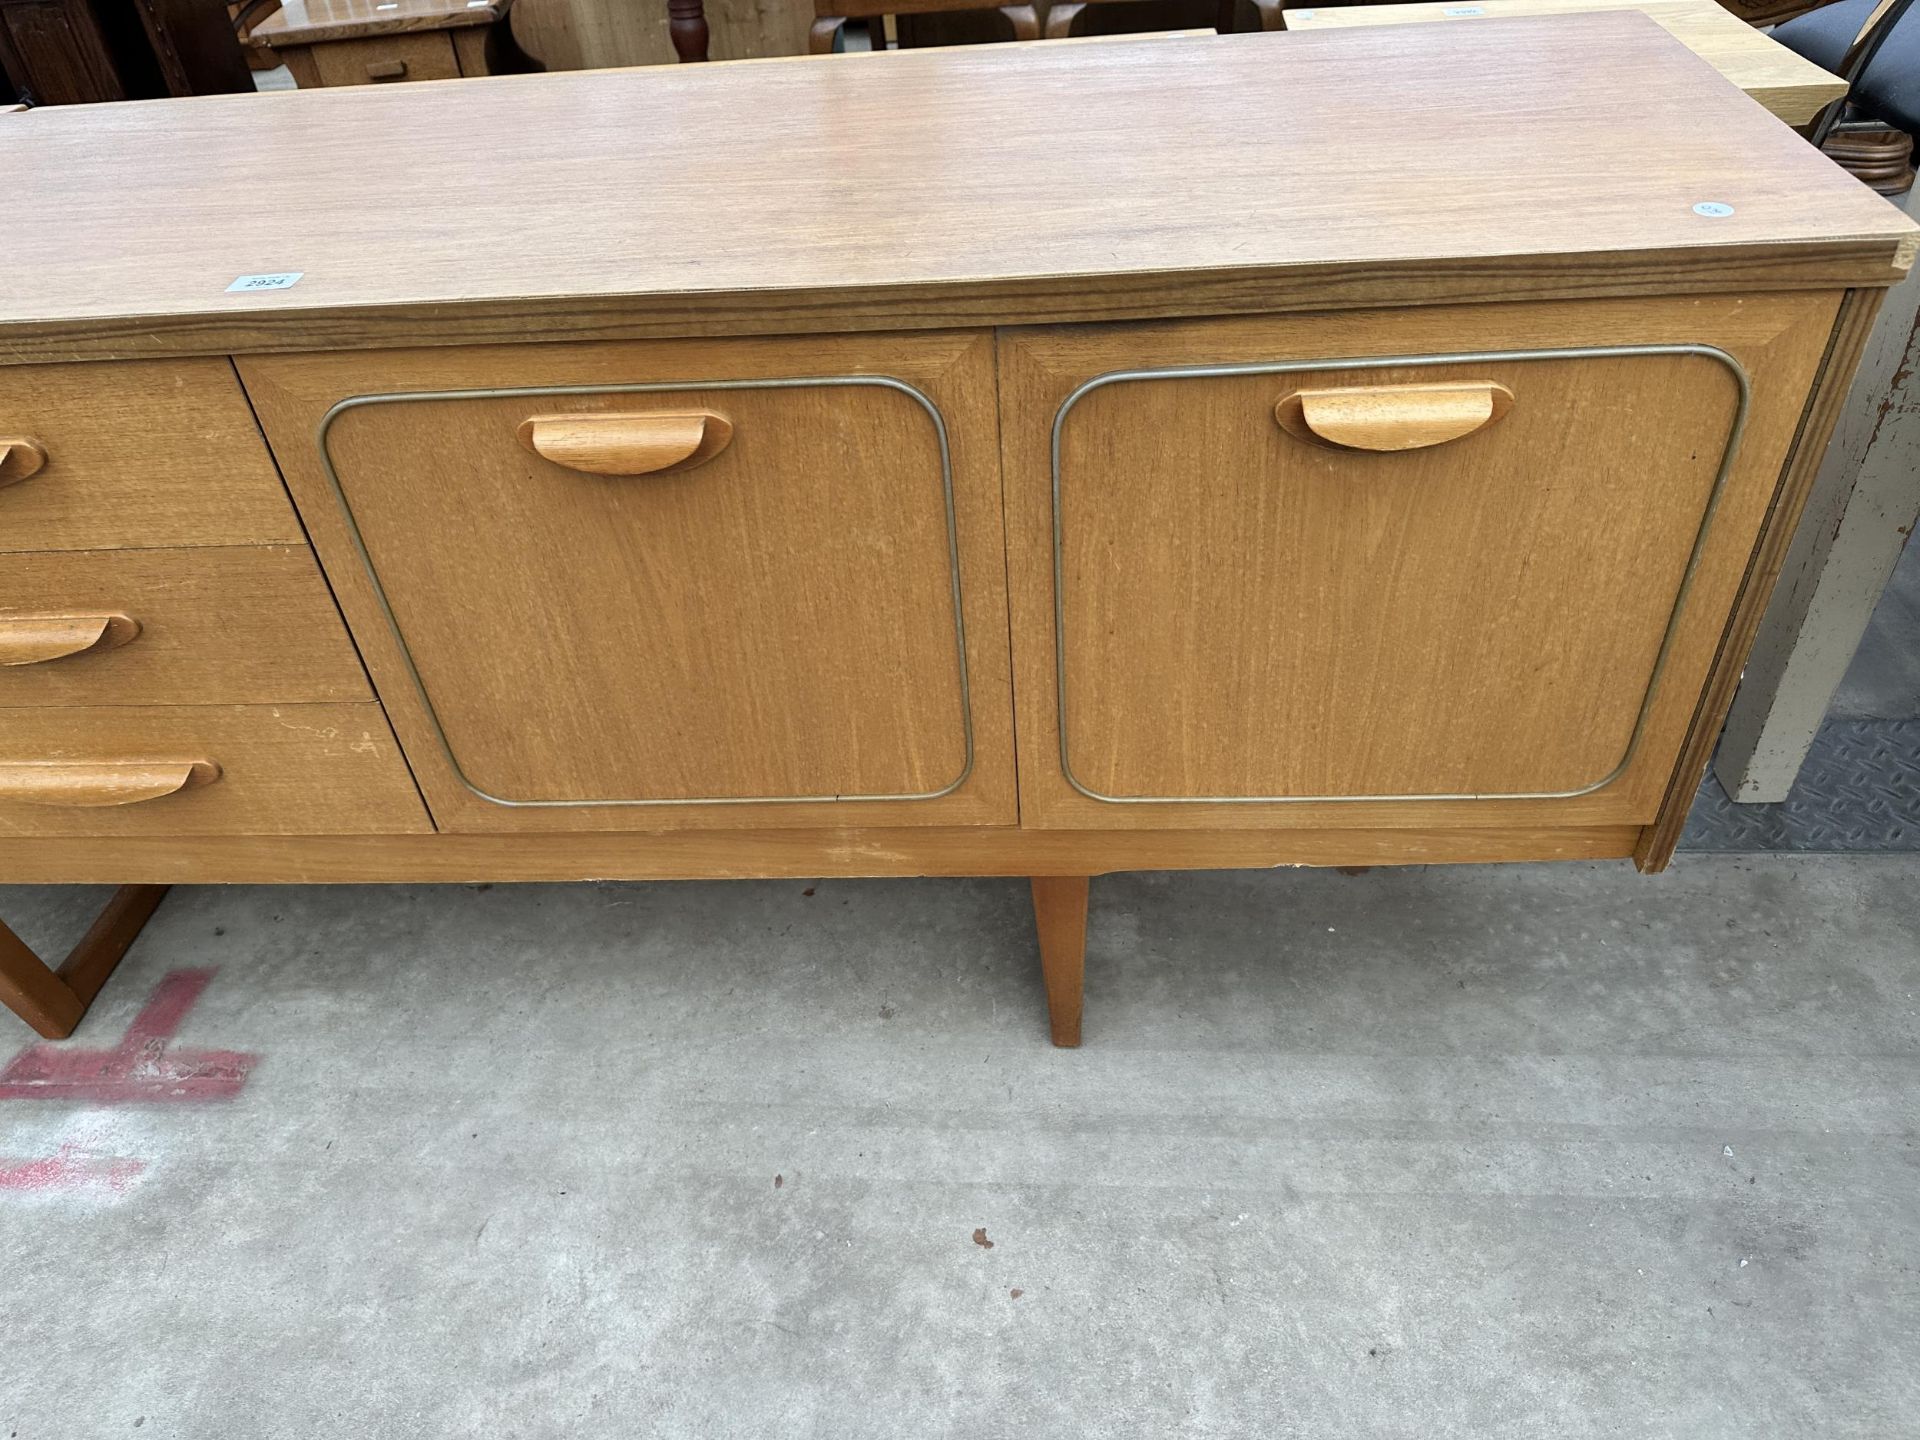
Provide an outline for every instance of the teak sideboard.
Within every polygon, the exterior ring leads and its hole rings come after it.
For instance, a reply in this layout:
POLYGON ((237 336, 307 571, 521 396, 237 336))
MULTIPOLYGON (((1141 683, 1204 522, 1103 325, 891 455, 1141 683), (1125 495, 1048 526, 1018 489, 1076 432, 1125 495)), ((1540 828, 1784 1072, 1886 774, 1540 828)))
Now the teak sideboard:
POLYGON ((1915 227, 1637 13, 1472 25, 916 53, 98 107, 0 119, 0 529, 0 880, 129 886, 58 974, 0 930, 0 996, 48 1033, 66 1033, 167 883, 966 874, 1031 875, 1055 1042, 1078 1043, 1088 876, 1117 869, 1625 857, 1665 866, 1881 291, 1911 263, 1915 227))

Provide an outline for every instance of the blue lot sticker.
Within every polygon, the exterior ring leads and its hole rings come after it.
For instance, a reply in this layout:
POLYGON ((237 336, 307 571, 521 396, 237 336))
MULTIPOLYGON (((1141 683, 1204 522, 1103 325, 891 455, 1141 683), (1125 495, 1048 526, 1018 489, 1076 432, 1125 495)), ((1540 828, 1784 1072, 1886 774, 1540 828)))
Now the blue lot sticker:
POLYGON ((243 275, 236 278, 226 289, 226 293, 246 293, 258 291, 273 291, 289 289, 302 279, 304 272, 279 272, 273 273, 243 275))
POLYGON ((1734 214, 1734 206, 1720 202, 1704 201, 1695 204, 1691 207, 1694 213, 1701 216, 1711 218, 1724 218, 1734 214))

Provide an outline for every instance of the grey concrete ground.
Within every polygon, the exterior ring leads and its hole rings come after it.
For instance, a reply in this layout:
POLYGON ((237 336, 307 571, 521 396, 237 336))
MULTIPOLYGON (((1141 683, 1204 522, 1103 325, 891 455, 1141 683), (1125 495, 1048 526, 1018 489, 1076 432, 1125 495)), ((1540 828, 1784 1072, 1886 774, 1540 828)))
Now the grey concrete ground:
MULTIPOLYGON (((206 1048, 258 1057, 231 1099, 137 1104, 0 1098, 0 1439, 319 1436, 972 1437, 1900 1437, 1920 1432, 1920 857, 1690 857, 1656 880, 1621 866, 1126 876, 1095 882, 1086 1049, 1047 1048, 1023 884, 949 881, 176 891, 66 1052, 112 1049, 170 970, 220 967, 171 1040, 135 1041, 145 1073, 206 1048)), ((49 948, 72 938, 96 893, 0 887, 0 911, 49 948)), ((1 1016, 0 1067, 32 1038, 1 1016)))

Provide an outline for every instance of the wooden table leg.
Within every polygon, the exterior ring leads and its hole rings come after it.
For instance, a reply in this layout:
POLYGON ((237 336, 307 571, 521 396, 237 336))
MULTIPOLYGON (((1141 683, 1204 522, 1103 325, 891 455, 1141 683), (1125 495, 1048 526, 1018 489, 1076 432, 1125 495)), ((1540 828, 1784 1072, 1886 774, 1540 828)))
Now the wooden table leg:
POLYGON ((1085 942, 1090 881, 1084 876, 1054 877, 1030 877, 1048 1003, 1052 1041, 1057 1046, 1069 1048, 1080 1045, 1083 1002, 1085 942))
POLYGON ((0 1002, 22 1018, 39 1034, 50 1039, 65 1039, 73 1033, 84 1013, 166 894, 167 886, 122 886, 57 970, 48 966, 6 926, 0 922, 0 1002))
POLYGON ((680 63, 698 63, 708 61, 709 28, 702 0, 669 0, 669 34, 680 63))

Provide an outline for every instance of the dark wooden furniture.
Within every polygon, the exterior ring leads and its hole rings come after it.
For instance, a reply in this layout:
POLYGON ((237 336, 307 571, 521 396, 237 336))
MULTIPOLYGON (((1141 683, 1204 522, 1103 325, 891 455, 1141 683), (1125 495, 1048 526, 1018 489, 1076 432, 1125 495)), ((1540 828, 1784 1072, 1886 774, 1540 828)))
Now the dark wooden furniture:
POLYGON ((0 64, 27 102, 48 105, 251 91, 250 73, 223 4, 216 0, 0 0, 0 64))
POLYGON ((89 103, 163 92, 157 64, 142 42, 139 25, 130 8, 92 7, 83 0, 0 0, 0 62, 27 101, 39 104, 89 103))
POLYGON ((1042 24, 1039 10, 1031 3, 974 6, 952 0, 815 0, 816 18, 809 34, 809 49, 814 54, 831 53, 849 22, 858 22, 860 38, 851 46, 841 39, 842 48, 886 49, 885 16, 896 16, 901 24, 901 48, 915 48, 916 42, 909 17, 948 16, 956 12, 969 12, 955 17, 955 22, 969 26, 969 33, 956 37, 942 37, 939 44, 1001 39, 1029 40, 1041 38, 1042 24))
POLYGON ((1043 38, 1052 39, 1211 28, 1224 35, 1235 31, 1235 0, 1055 0, 1044 11, 1043 38))
POLYGON ((1717 0, 1722 8, 1755 26, 1767 26, 1776 24, 1814 8, 1807 0, 1717 0))
POLYGON ((680 63, 698 63, 708 60, 709 30, 702 0, 669 0, 669 35, 680 63))
MULTIPOLYGON (((1103 35, 1176 32, 1212 28, 1226 34, 1234 31, 1234 0, 1055 0, 1051 3, 969 4, 964 0, 815 0, 816 18, 810 34, 810 52, 821 55, 836 49, 886 49, 885 18, 894 16, 897 44, 901 49, 1103 35)), ((1277 11, 1280 0, 1270 0, 1277 11)))

